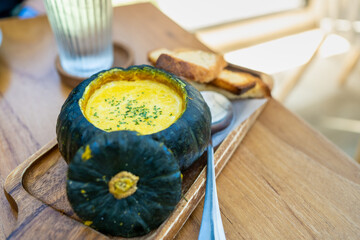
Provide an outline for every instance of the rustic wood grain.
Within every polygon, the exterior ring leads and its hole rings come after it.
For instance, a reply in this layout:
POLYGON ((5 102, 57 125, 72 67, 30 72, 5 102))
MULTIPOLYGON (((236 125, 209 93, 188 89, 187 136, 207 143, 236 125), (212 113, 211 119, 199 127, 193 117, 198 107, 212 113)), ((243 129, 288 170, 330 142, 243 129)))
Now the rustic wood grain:
MULTIPOLYGON (((308 127, 302 120, 292 114, 277 102, 273 100, 268 103, 266 108, 253 126, 220 175, 217 180, 219 202, 226 235, 228 239, 359 239, 360 231, 360 166, 317 132, 308 127)), ((176 239, 196 239, 200 226, 203 205, 201 203, 195 210, 178 235, 176 239)))
MULTIPOLYGON (((359 195, 360 173, 359 166, 322 136, 275 101, 271 100, 217 179, 220 206, 225 229, 228 239, 359 239, 359 195)), ((25 20, 11 19, 0 20, 0 27, 3 33, 3 42, 0 49, 0 183, 2 188, 6 176, 16 167, 42 146, 55 137, 55 124, 60 108, 71 89, 61 83, 55 69, 54 63, 56 52, 55 42, 46 17, 25 20)), ((135 64, 146 63, 146 51, 160 47, 174 48, 181 47, 206 48, 192 35, 180 28, 150 4, 137 5, 115 8, 114 15, 114 40, 124 42, 135 51, 135 64)), ((47 208, 37 212, 36 217, 43 217, 44 222, 53 225, 53 231, 47 231, 44 225, 29 230, 39 233, 36 239, 66 239, 70 236, 91 235, 91 230, 65 232, 56 222, 63 221, 70 225, 76 221, 61 214, 51 219, 45 218, 52 208, 47 208)), ((4 192, 0 191, 0 239, 4 239, 15 229, 17 218, 16 204, 10 206, 4 192)), ((195 210, 175 239, 197 239, 201 219, 202 203, 195 210)))
MULTIPOLYGON (((96 239, 101 238, 108 239, 108 237, 83 225, 81 219, 78 218, 71 208, 66 196, 66 178, 68 167, 65 161, 62 157, 57 146, 55 139, 13 170, 7 178, 4 187, 6 192, 9 194, 16 204, 18 209, 18 216, 16 226, 12 233, 8 237, 8 239, 19 239, 24 238, 39 239, 39 231, 46 233, 52 232, 56 238, 60 239, 66 236, 67 239, 72 239, 85 238, 96 239), (56 219, 58 229, 61 229, 61 234, 55 233, 52 226, 56 219), (76 232, 76 235, 72 235, 71 232, 76 232), (59 212, 64 214, 59 216, 59 212)), ((157 229, 142 237, 132 238, 137 240, 146 239, 172 239, 176 235, 200 201, 204 195, 205 191, 206 173, 206 155, 183 173, 183 197, 167 220, 157 229)), ((221 171, 231 157, 233 153, 257 118, 266 105, 263 105, 244 122, 227 136, 227 137, 217 149, 215 153, 215 165, 216 177, 221 171)), ((114 237, 111 239, 126 239, 119 237, 114 237)))
MULTIPOLYGON (((43 17, 24 21, 13 19, 0 21, 0 27, 3 33, 3 41, 0 47, 0 166, 0 183, 2 187, 6 177, 16 166, 22 162, 43 145, 56 136, 54 128, 57 115, 63 101, 70 90, 61 86, 53 65, 52 58, 56 53, 54 38, 50 34, 47 22, 43 17)), ((11 231, 16 221, 16 213, 10 208, 3 190, 0 194, 1 213, 0 222, 0 239, 4 239, 11 231)))

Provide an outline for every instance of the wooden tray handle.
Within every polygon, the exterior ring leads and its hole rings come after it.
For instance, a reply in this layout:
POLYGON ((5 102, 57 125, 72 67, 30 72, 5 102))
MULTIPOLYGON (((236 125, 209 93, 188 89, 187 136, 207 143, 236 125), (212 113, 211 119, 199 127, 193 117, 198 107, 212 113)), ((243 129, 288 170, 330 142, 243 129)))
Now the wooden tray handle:
MULTIPOLYGON (((40 158, 50 150, 57 146, 56 138, 49 143, 21 164, 13 171, 7 177, 4 185, 4 189, 6 193, 11 200, 17 206, 12 206, 17 210, 18 214, 17 224, 12 232, 7 239, 49 239, 53 233, 56 238, 61 239, 66 239, 70 236, 77 235, 83 237, 94 235, 93 230, 71 218, 70 218, 55 210, 51 207, 45 204, 27 192, 22 183, 23 177, 28 169, 33 165, 36 160, 40 158), (72 228, 64 227, 67 225, 75 226, 72 228), (38 234, 40 233, 48 233, 46 234, 38 234)), ((105 240, 108 237, 103 236, 105 240)), ((102 237, 98 233, 97 236, 102 237)))

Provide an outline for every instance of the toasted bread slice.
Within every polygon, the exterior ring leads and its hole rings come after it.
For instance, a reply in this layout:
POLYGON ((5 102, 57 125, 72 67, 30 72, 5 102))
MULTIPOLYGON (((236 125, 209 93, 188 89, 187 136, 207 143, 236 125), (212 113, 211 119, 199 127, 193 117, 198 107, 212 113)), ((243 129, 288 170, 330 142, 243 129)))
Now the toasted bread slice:
POLYGON ((160 55, 164 53, 166 54, 170 54, 174 52, 165 48, 160 48, 149 52, 148 55, 148 60, 149 60, 151 64, 155 66, 156 64, 156 62, 160 55))
POLYGON ((240 72, 236 72, 224 69, 225 70, 221 71, 217 78, 213 81, 210 83, 216 86, 225 89, 233 93, 234 94, 239 95, 247 91, 252 88, 256 85, 256 77, 248 73, 240 72))
POLYGON ((271 91, 267 84, 266 84, 259 78, 255 78, 256 82, 256 83, 255 87, 252 88, 239 96, 239 97, 244 99, 247 98, 261 98, 270 97, 271 95, 271 91))
POLYGON ((220 91, 228 96, 231 95, 231 99, 238 98, 261 98, 270 96, 270 89, 260 78, 248 73, 242 72, 236 72, 229 70, 223 69, 226 65, 226 63, 221 55, 198 50, 178 49, 172 51, 164 48, 160 48, 149 52, 148 54, 148 58, 151 63, 157 67, 164 69, 172 73, 188 79, 193 80, 192 84, 199 90, 207 90, 220 91), (213 66, 216 70, 209 74, 209 66, 213 66), (200 84, 198 83, 210 83, 210 85, 200 84))
POLYGON ((157 59, 155 65, 157 67, 163 69, 172 73, 198 82, 205 83, 209 82, 216 78, 217 76, 223 69, 227 64, 224 59, 222 55, 204 51, 198 50, 184 50, 178 51, 168 52, 159 49, 154 51, 149 54, 149 58, 151 63, 161 51, 164 51, 157 59))

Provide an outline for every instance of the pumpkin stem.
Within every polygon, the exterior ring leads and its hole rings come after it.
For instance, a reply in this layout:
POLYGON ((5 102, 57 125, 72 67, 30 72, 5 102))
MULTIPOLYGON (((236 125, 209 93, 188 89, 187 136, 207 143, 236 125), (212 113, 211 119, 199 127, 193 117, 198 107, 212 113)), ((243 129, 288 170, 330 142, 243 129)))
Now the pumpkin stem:
POLYGON ((131 195, 136 192, 137 188, 137 183, 139 179, 139 177, 129 172, 125 171, 122 171, 113 176, 108 185, 109 187, 109 191, 115 198, 120 199, 125 198, 131 195))

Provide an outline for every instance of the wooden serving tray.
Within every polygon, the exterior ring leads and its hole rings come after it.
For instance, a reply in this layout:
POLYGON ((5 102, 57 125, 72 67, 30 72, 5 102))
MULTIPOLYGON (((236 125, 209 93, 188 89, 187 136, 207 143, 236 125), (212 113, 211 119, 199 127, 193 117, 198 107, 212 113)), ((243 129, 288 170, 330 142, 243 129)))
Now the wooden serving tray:
MULTIPOLYGON (((103 234, 89 227, 85 226, 73 211, 66 197, 66 177, 68 166, 58 150, 56 139, 54 139, 11 172, 4 185, 5 191, 12 206, 18 213, 17 220, 17 224, 13 232, 9 235, 8 239, 50 239, 54 238, 59 239, 125 239, 120 237, 111 237, 103 234)), ((131 239, 173 239, 203 197, 205 192, 206 174, 206 152, 199 160, 183 173, 183 197, 167 220, 157 229, 144 236, 131 239)), ((217 149, 215 153, 215 167, 216 175, 219 174, 227 162, 258 116, 267 104, 263 104, 260 108, 255 111, 251 116, 229 134, 217 149)))

